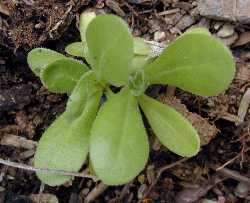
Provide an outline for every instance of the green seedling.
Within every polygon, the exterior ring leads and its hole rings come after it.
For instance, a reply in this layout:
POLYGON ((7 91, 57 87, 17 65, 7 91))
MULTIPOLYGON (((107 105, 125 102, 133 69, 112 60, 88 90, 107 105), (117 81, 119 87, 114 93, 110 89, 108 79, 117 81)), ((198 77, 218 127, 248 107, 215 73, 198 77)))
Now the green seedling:
MULTIPOLYGON (((130 30, 125 22, 117 16, 111 15, 99 15, 89 14, 82 14, 80 24, 81 42, 76 42, 66 47, 66 52, 71 55, 84 58, 88 65, 54 51, 43 48, 33 49, 28 56, 28 63, 36 75, 40 77, 43 85, 53 92, 60 93, 68 93, 70 96, 64 113, 58 117, 44 133, 39 141, 34 162, 36 167, 63 170, 73 172, 79 171, 89 155, 89 164, 95 175, 107 185, 119 185, 129 182, 143 170, 148 159, 149 153, 148 137, 142 120, 141 109, 152 129, 163 145, 173 152, 181 156, 188 157, 196 155, 200 148, 200 142, 198 134, 191 124, 179 113, 174 109, 151 98, 144 93, 149 86, 155 84, 172 85, 192 93, 203 96, 217 95, 228 87, 233 78, 235 70, 235 64, 229 49, 211 35, 205 28, 195 28, 188 31, 174 41, 156 58, 149 57, 151 48, 144 40, 132 37, 130 30), (100 101, 104 95, 108 99, 100 106, 100 101), (119 90, 117 94, 111 91, 114 85, 119 90)), ((59 185, 69 181, 71 177, 48 173, 37 172, 38 177, 45 183, 52 186, 59 185)))

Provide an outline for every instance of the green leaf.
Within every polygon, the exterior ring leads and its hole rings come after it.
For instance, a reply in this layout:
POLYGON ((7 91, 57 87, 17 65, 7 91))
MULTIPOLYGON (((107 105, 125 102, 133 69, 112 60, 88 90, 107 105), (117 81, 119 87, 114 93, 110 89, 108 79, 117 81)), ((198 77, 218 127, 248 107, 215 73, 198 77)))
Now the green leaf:
POLYGON ((204 96, 209 96, 216 95, 226 89, 233 79, 235 71, 235 64, 232 55, 227 47, 218 40, 208 34, 208 32, 196 30, 192 31, 189 31, 167 47, 159 57, 152 63, 145 68, 151 84, 167 84, 172 85, 193 93, 204 96))
POLYGON ((86 65, 79 62, 79 61, 67 58, 63 58, 65 59, 60 59, 51 63, 45 68, 42 70, 41 75, 42 84, 52 92, 59 93, 66 93, 64 92, 70 93, 74 88, 76 84, 80 78, 88 69, 86 65))
POLYGON ((40 76, 40 74, 41 70, 49 64, 59 59, 67 58, 65 56, 55 51, 49 49, 43 48, 35 48, 29 52, 27 57, 27 61, 32 71, 38 76, 40 76))
POLYGON ((82 42, 76 42, 69 44, 65 49, 65 51, 69 54, 73 56, 82 57, 84 58, 85 57, 84 52, 84 46, 82 42))
POLYGON ((148 57, 149 56, 135 55, 133 59, 131 68, 130 72, 131 72, 135 71, 139 69, 144 69, 149 63, 150 65, 150 61, 151 63, 153 59, 148 57))
POLYGON ((71 94, 67 103, 66 110, 68 119, 73 119, 79 116, 84 109, 87 103, 89 98, 91 98, 94 93, 95 95, 97 91, 98 92, 103 91, 103 89, 98 83, 96 79, 95 75, 93 71, 88 71, 87 73, 83 74, 71 94))
POLYGON ((92 67, 92 62, 90 57, 89 54, 88 48, 86 40, 86 32, 87 28, 90 23, 96 16, 95 12, 91 12, 85 11, 87 12, 83 12, 80 16, 79 28, 82 42, 84 47, 84 55, 85 59, 88 63, 89 65, 90 63, 92 67))
MULTIPOLYGON (((35 167, 51 169, 63 170, 71 172, 76 172, 80 169, 86 158, 88 152, 89 144, 89 140, 90 130, 92 123, 95 118, 97 110, 99 105, 99 101, 102 93, 100 92, 95 93, 92 97, 88 99, 87 103, 84 109, 81 113, 80 116, 72 120, 70 120, 66 117, 66 113, 64 113, 56 119, 53 123, 45 132, 39 142, 35 156, 35 167)), ((37 174, 40 180, 45 183, 51 186, 60 185, 71 179, 71 177, 54 174, 38 172, 37 174)))
POLYGON ((129 69, 132 65, 133 53, 133 40, 132 36, 128 27, 123 20, 116 16, 112 15, 100 15, 95 18, 91 22, 88 27, 86 32, 86 36, 89 54, 92 62, 93 68, 97 75, 97 79, 104 83, 113 84, 111 85, 119 86, 123 85, 127 83, 129 73, 129 69))
POLYGON ((198 153, 200 146, 200 142, 199 137, 196 131, 193 127, 182 115, 172 108, 157 101, 145 95, 139 97, 139 102, 146 117, 154 132, 161 142, 166 147, 173 152, 181 156, 186 156, 188 157, 196 155, 198 153))
POLYGON ((85 44, 86 41, 86 32, 87 28, 90 23, 96 16, 95 12, 83 12, 80 16, 79 28, 82 42, 83 42, 85 46, 86 42, 85 44))
POLYGON ((151 51, 151 47, 150 44, 146 43, 144 39, 142 38, 137 37, 135 38, 134 39, 134 54, 147 56, 149 55, 151 51))
POLYGON ((146 133, 135 97, 131 95, 129 90, 127 88, 120 90, 122 91, 113 96, 104 103, 93 124, 91 132, 90 145, 90 156, 94 171, 105 184, 112 185, 117 185, 126 183, 133 179, 143 169, 148 158, 149 150, 148 142, 146 133))
POLYGON ((201 27, 198 27, 194 28, 188 29, 185 33, 184 32, 182 36, 188 34, 204 34, 210 36, 211 36, 211 34, 208 29, 201 27))

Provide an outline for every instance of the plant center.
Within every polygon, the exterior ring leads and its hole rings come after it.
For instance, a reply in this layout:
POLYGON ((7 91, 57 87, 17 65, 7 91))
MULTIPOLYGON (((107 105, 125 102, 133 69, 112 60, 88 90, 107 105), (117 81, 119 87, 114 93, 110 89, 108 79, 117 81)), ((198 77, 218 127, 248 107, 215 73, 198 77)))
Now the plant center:
POLYGON ((143 94, 147 88, 149 84, 149 83, 145 75, 144 70, 140 69, 138 70, 137 70, 131 74, 130 74, 128 82, 129 85, 128 85, 131 91, 134 96, 139 96, 143 94))

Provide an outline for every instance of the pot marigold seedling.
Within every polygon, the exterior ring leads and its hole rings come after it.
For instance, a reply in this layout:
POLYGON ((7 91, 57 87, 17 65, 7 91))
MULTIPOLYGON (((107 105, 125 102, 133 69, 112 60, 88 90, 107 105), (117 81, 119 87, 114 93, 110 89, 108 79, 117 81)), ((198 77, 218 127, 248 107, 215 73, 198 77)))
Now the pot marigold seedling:
MULTIPOLYGON (((203 96, 210 96, 217 95, 228 87, 233 78, 235 71, 235 65, 232 55, 227 47, 214 37, 204 28, 196 28, 189 30, 169 45, 159 57, 154 58, 150 57, 150 45, 140 38, 133 38, 129 28, 123 20, 113 15, 100 15, 96 17, 94 13, 82 14, 80 24, 81 42, 75 42, 66 47, 66 52, 71 55, 85 58, 87 64, 45 48, 37 48, 31 51, 28 56, 28 63, 35 74, 40 77, 43 84, 49 90, 56 93, 66 93, 70 95, 65 112, 57 118, 41 137, 35 156, 35 167, 72 171, 78 171, 86 160, 88 153, 92 170, 106 185, 117 185, 129 182, 143 170, 148 159, 149 153, 149 146, 147 134, 142 119, 141 108, 155 134, 164 146, 173 152, 181 156, 188 157, 196 155, 200 148, 200 141, 196 131, 193 127, 182 115, 172 108, 155 100, 144 93, 149 86, 155 84, 172 85, 192 93, 203 96), (110 89, 110 85, 121 89, 118 93, 113 93, 110 89), (103 95, 107 95, 107 101, 100 106, 100 100, 103 95)), ((71 177, 38 172, 38 177, 45 183, 52 186, 65 183, 71 177)))

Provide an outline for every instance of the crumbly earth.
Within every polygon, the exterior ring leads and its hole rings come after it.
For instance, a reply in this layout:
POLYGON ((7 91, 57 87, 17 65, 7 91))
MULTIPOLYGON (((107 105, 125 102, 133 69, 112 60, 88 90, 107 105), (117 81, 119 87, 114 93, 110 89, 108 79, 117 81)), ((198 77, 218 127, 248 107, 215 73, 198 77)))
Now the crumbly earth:
MULTIPOLYGON (((61 202, 80 203, 92 198, 93 202, 147 202, 178 203, 199 202, 204 203, 208 201, 222 203, 246 203, 250 201, 250 109, 246 110, 243 120, 238 119, 238 110, 244 108, 241 103, 243 96, 250 87, 250 26, 247 13, 244 17, 244 21, 234 20, 233 16, 229 16, 220 8, 222 13, 204 13, 199 9, 208 1, 190 0, 130 0, 126 1, 104 0, 89 1, 85 0, 61 0, 35 1, 31 0, 15 1, 1 0, 0 5, 0 158, 7 160, 32 165, 34 151, 34 147, 45 129, 52 123, 54 119, 64 111, 67 95, 54 94, 47 91, 41 84, 38 78, 29 70, 26 60, 27 52, 37 46, 47 47, 64 53, 64 47, 70 42, 79 41, 79 35, 77 25, 80 13, 88 9, 94 10, 98 13, 113 13, 120 16, 127 21, 131 28, 134 36, 140 36, 148 40, 153 40, 166 45, 187 29, 193 26, 201 26, 206 27, 232 49, 237 65, 237 72, 234 80, 229 89, 218 96, 206 98, 193 95, 177 89, 174 97, 165 86, 154 86, 147 93, 163 102, 173 106, 191 121, 198 131, 201 137, 203 146, 198 155, 179 163, 180 157, 166 150, 155 137, 149 128, 151 151, 149 161, 144 171, 129 184, 117 187, 105 187, 88 179, 76 178, 71 182, 59 187, 53 187, 45 186, 42 191, 41 183, 34 173, 0 164, 0 202, 37 202, 52 203, 61 202)), ((210 11, 216 11, 215 6, 226 6, 226 0, 215 1, 209 0, 210 11)), ((237 9, 246 9, 240 6, 240 0, 237 9)))

